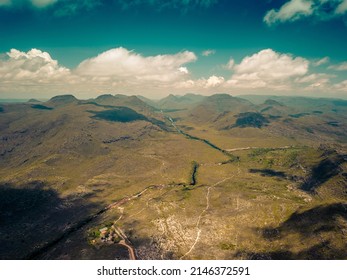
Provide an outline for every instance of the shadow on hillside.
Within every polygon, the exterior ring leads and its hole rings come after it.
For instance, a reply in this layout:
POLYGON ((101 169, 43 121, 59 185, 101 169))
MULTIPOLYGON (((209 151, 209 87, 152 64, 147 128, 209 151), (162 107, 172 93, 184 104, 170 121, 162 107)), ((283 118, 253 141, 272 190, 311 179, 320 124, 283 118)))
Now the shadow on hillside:
POLYGON ((285 172, 280 171, 276 171, 272 169, 249 169, 249 172, 252 173, 260 173, 261 176, 272 177, 276 177, 285 179, 287 176, 285 172))
POLYGON ((300 213, 296 212, 291 215, 287 220, 277 227, 273 228, 264 228, 258 229, 263 239, 270 242, 278 240, 285 242, 287 236, 295 234, 299 235, 297 244, 292 244, 292 240, 288 242, 288 246, 283 250, 272 251, 264 253, 240 251, 236 253, 236 258, 259 259, 347 259, 347 245, 344 241, 343 223, 347 222, 347 204, 341 203, 336 203, 329 205, 319 206, 300 213), (296 246, 308 243, 312 244, 313 240, 317 240, 316 244, 299 251, 295 250, 296 246), (335 245, 340 244, 340 246, 335 245))
POLYGON ((346 259, 347 255, 346 250, 347 252, 347 245, 342 248, 331 248, 330 243, 325 241, 313 246, 312 246, 305 250, 300 251, 295 253, 288 250, 281 250, 263 253, 250 252, 242 251, 244 252, 239 252, 234 256, 239 259, 260 260, 341 260, 346 259))
POLYGON ((144 115, 140 114, 133 110, 127 107, 116 107, 110 110, 98 111, 89 111, 87 112, 95 114, 90 118, 92 118, 100 120, 104 120, 114 122, 131 122, 141 120, 149 121, 148 120, 144 115))
POLYGON ((316 189, 327 181, 333 177, 337 175, 342 171, 341 164, 346 161, 345 156, 339 155, 330 158, 326 158, 321 161, 315 166, 312 168, 310 176, 301 184, 300 189, 301 189, 307 192, 315 192, 316 189))
POLYGON ((136 111, 127 107, 116 106, 112 106, 112 110, 96 111, 92 111, 88 110, 87 112, 94 114, 91 118, 99 120, 104 120, 112 122, 116 122, 127 123, 137 121, 146 121, 151 123, 157 126, 163 130, 166 131, 171 131, 170 129, 165 122, 162 121, 154 118, 144 116, 136 111))
POLYGON ((0 184, 0 259, 20 259, 37 257, 43 251, 49 248, 62 239, 69 233, 79 227, 83 221, 93 213, 102 207, 86 201, 86 197, 76 197, 61 198, 56 191, 51 189, 43 181, 34 181, 29 183, 18 186, 10 184, 0 184))

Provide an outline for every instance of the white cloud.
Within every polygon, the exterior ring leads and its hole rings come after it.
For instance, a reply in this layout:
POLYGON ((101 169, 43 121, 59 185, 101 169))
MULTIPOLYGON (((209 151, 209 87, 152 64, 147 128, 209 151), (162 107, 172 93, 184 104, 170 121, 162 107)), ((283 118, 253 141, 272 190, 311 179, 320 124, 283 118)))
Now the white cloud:
POLYGON ((194 80, 191 79, 182 81, 179 82, 174 84, 175 89, 176 88, 181 88, 189 90, 196 90, 200 92, 204 92, 209 89, 216 88, 223 85, 225 81, 224 77, 220 76, 213 75, 208 78, 201 78, 194 80))
POLYGON ((97 93, 110 92, 119 92, 137 94, 144 91, 149 92, 159 92, 163 93, 173 88, 175 84, 189 79, 190 74, 185 64, 195 61, 197 58, 193 52, 186 51, 173 54, 168 54, 152 56, 144 56, 128 50, 124 48, 116 48, 102 53, 95 57, 82 61, 76 69, 69 69, 62 66, 46 52, 36 49, 25 52, 13 49, 9 52, 0 56, 0 94, 8 93, 27 94, 35 93, 50 94, 60 94, 66 92, 80 93, 94 95, 97 93))
POLYGON ((329 62, 330 61, 329 57, 323 57, 325 58, 318 59, 312 62, 313 65, 316 66, 320 66, 325 64, 329 62))
POLYGON ((312 14, 313 12, 312 5, 314 4, 310 1, 302 0, 290 0, 290 1, 286 3, 278 10, 273 9, 267 12, 264 18, 264 21, 269 25, 270 25, 276 22, 293 21, 294 21, 302 17, 308 16, 312 14))
POLYGON ((293 56, 286 54, 281 54, 276 52, 271 49, 265 49, 251 56, 248 56, 243 59, 240 64, 237 65, 233 68, 236 70, 236 74, 241 75, 246 74, 256 74, 258 78, 266 80, 286 79, 294 76, 298 76, 306 74, 308 70, 308 62, 306 59, 299 57, 294 58, 293 56))
POLYGON ((322 90, 331 91, 331 78, 332 78, 336 77, 334 75, 330 75, 323 73, 312 73, 314 74, 309 74, 299 78, 295 79, 295 82, 299 84, 299 88, 303 91, 311 91, 322 90))
POLYGON ((343 16, 347 11, 347 0, 290 0, 287 2, 277 10, 273 9, 267 12, 264 17, 263 21, 269 25, 277 23, 295 21, 306 17, 313 16, 320 20, 328 20, 337 17, 343 16))
POLYGON ((33 49, 27 52, 22 52, 15 49, 12 49, 5 55, 0 56, 0 94, 17 94, 17 96, 32 96, 32 94, 39 94, 43 96, 54 93, 57 94, 70 91, 74 83, 77 84, 81 83, 81 80, 71 74, 70 70, 62 66, 47 53, 37 49, 33 49))
POLYGON ((335 11, 336 14, 343 14, 347 12, 347 0, 343 0, 337 7, 335 11))
POLYGON ((205 57, 212 55, 216 53, 216 51, 214 50, 208 49, 210 50, 206 50, 202 52, 202 56, 206 56, 205 57))
POLYGON ((179 67, 178 70, 183 73, 185 74, 189 74, 189 72, 187 68, 185 67, 179 67))
POLYGON ((291 55, 278 53, 270 49, 266 49, 250 56, 248 56, 243 59, 240 64, 233 65, 234 73, 230 79, 225 83, 229 86, 236 88, 247 88, 251 89, 260 88, 264 88, 280 90, 290 90, 292 87, 294 78, 304 76, 308 71, 309 61, 300 57, 294 57, 291 55))
POLYGON ((197 59, 196 55, 192 52, 186 51, 171 55, 143 56, 127 49, 121 47, 106 51, 93 58, 88 59, 80 63, 75 72, 83 76, 109 76, 118 79, 124 79, 137 81, 141 81, 145 80, 150 81, 157 81, 166 82, 176 80, 188 74, 188 69, 182 66, 188 63, 193 62, 197 59))
POLYGON ((295 79, 295 82, 300 83, 314 83, 327 84, 330 80, 330 78, 334 77, 334 76, 323 73, 314 73, 312 74, 306 75, 302 77, 295 79))
POLYGON ((309 61, 307 59, 299 57, 294 57, 291 55, 278 53, 271 49, 264 49, 250 56, 246 56, 239 64, 235 64, 234 60, 231 58, 225 67, 234 72, 233 73, 230 79, 226 80, 224 77, 213 75, 206 79, 202 78, 195 80, 190 80, 181 82, 177 85, 183 88, 199 90, 204 89, 210 89, 219 88, 227 90, 244 89, 263 89, 283 91, 284 90, 293 90, 296 83, 312 83, 325 82, 323 79, 328 79, 326 76, 322 75, 307 77, 309 65, 309 61), (306 77, 306 81, 303 81, 304 77, 306 77), (302 80, 297 80, 302 77, 302 80))
POLYGON ((207 79, 205 87, 208 88, 212 87, 216 87, 224 83, 224 77, 218 76, 212 75, 214 76, 212 76, 207 79))
POLYGON ((228 80, 222 76, 214 74, 206 78, 202 77, 193 78, 187 67, 188 64, 198 60, 193 52, 186 51, 173 54, 166 54, 151 56, 147 56, 119 47, 102 53, 94 57, 84 60, 74 69, 69 69, 61 65, 46 52, 36 49, 25 52, 14 49, 0 56, 0 95, 13 93, 19 97, 24 94, 28 97, 43 95, 54 95, 69 92, 84 97, 90 97, 104 93, 148 94, 153 97, 163 96, 170 92, 183 95, 186 91, 207 94, 218 92, 257 93, 273 93, 277 94, 284 91, 291 93, 304 91, 308 94, 332 92, 344 95, 347 90, 347 81, 332 83, 333 78, 341 78, 341 76, 310 72, 308 68, 310 63, 307 59, 287 54, 282 54, 270 49, 266 49, 252 55, 244 57, 239 64, 231 63, 234 67, 230 67, 231 76, 228 80))
POLYGON ((268 86, 267 83, 262 80, 258 78, 256 73, 253 73, 249 74, 237 75, 231 76, 233 77, 225 82, 227 86, 235 89, 239 88, 244 89, 255 89, 264 88, 268 86))
POLYGON ((347 71, 347 61, 336 65, 332 65, 327 68, 330 69, 338 71, 347 71))
POLYGON ((59 65, 57 61, 52 59, 48 53, 37 49, 33 49, 27 52, 22 52, 15 49, 11 49, 7 54, 7 59, 3 60, 0 60, 0 81, 4 82, 23 81, 35 81, 39 83, 49 82, 53 80, 59 79, 67 76, 70 74, 70 70, 66 68, 59 65))

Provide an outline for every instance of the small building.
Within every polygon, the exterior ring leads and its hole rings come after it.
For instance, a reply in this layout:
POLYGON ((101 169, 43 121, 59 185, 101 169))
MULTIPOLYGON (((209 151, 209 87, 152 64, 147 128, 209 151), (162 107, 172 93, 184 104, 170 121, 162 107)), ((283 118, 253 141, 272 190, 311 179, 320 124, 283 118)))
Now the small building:
POLYGON ((106 233, 108 229, 109 228, 106 227, 99 229, 100 233, 106 233))

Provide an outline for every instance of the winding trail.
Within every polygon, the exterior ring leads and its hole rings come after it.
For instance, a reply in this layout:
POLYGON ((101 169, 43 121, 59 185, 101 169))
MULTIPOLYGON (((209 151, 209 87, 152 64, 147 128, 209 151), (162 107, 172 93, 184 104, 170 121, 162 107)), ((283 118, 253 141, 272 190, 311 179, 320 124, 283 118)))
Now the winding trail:
POLYGON ((220 181, 207 188, 206 199, 206 206, 200 214, 197 220, 196 225, 197 234, 194 242, 190 248, 180 259, 181 260, 191 253, 195 247, 198 242, 200 238, 200 233, 201 235, 202 230, 200 227, 201 220, 206 211, 210 208, 210 197, 211 189, 224 182, 227 180, 231 179, 233 176, 231 176, 220 181))
POLYGON ((263 148, 257 147, 244 147, 228 149, 226 149, 224 150, 228 152, 239 151, 245 150, 258 149, 265 149, 274 150, 272 151, 277 150, 284 150, 288 149, 295 148, 295 146, 285 146, 281 147, 271 148, 267 148, 261 147, 263 148))
POLYGON ((128 238, 122 230, 114 225, 114 229, 120 238, 122 238, 122 240, 118 242, 118 244, 123 246, 127 248, 129 253, 129 259, 132 260, 137 260, 135 250, 128 238))
POLYGON ((132 246, 128 245, 124 239, 122 239, 118 244, 122 245, 126 247, 127 247, 127 248, 129 252, 129 259, 132 260, 136 260, 136 257, 134 248, 132 246))

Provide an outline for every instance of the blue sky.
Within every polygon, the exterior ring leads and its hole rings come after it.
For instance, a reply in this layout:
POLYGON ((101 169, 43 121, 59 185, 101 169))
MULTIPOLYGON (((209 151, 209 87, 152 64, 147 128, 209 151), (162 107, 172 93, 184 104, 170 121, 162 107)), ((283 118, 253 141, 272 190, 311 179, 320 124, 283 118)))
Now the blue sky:
POLYGON ((234 1, 228 0, 98 0, 0 0, 0 98, 49 97, 58 94, 71 93, 83 99, 105 93, 141 94, 150 97, 159 98, 171 93, 180 94, 191 92, 206 94, 225 92, 236 95, 247 94, 301 95, 323 97, 338 97, 347 98, 347 0, 285 0, 281 1, 259 0, 234 1))

